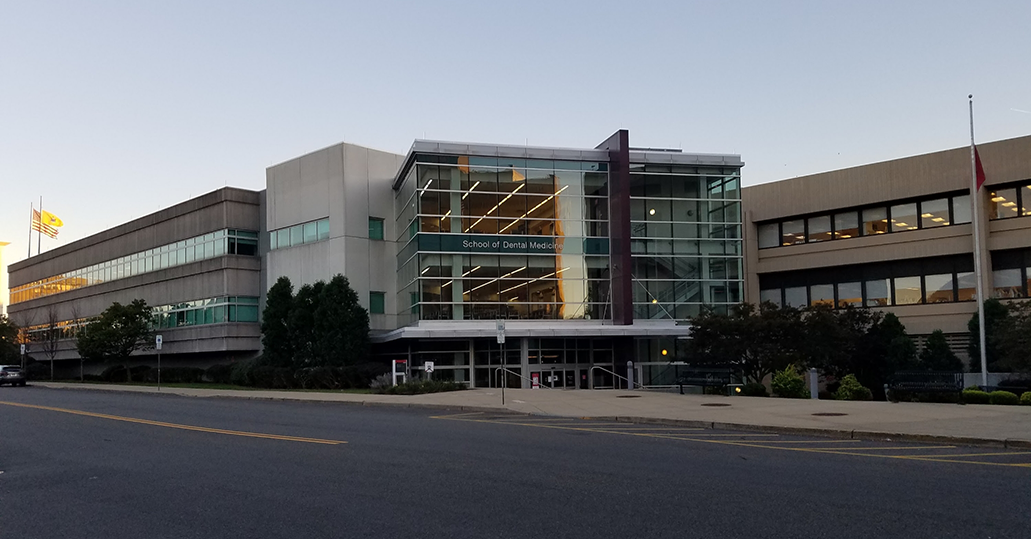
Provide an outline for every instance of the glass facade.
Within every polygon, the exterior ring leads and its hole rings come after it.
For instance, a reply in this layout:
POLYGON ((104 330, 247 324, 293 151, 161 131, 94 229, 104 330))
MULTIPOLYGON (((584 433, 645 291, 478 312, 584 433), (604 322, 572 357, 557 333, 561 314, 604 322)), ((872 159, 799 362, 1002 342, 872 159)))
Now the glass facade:
POLYGON ((735 168, 712 168, 671 165, 632 164, 630 178, 630 212, 634 319, 685 319, 698 315, 703 304, 722 312, 743 300, 740 180, 739 170, 735 168))
POLYGON ((282 249, 299 245, 317 242, 329 239, 329 218, 318 220, 279 229, 273 230, 269 232, 269 246, 270 250, 282 249))
POLYGON ((12 288, 10 292, 11 304, 22 302, 80 288, 213 258, 230 254, 249 256, 258 256, 258 232, 224 229, 203 235, 143 251, 12 288))
POLYGON ((953 224, 966 224, 971 222, 971 202, 968 194, 957 194, 952 196, 939 195, 926 199, 879 206, 840 210, 833 213, 810 216, 806 218, 792 217, 772 222, 757 224, 760 249, 799 244, 838 240, 946 226, 953 224))
MULTIPOLYGON (((397 241, 403 243, 398 256, 398 303, 403 322, 444 319, 610 319, 608 162, 544 160, 417 154, 395 197, 397 241)), ((630 212, 634 317, 683 319, 698 313, 702 304, 727 305, 741 301, 742 279, 740 182, 738 169, 630 164, 630 212)))
POLYGON ((398 256, 398 305, 403 324, 422 319, 565 319, 606 317, 609 292, 607 224, 607 163, 418 154, 400 189, 395 193, 398 239, 403 245, 398 256))
POLYGON ((989 194, 989 205, 988 214, 990 219, 1001 219, 1024 216, 1031 216, 1031 183, 1026 181, 1021 184, 1007 187, 993 187, 989 194))

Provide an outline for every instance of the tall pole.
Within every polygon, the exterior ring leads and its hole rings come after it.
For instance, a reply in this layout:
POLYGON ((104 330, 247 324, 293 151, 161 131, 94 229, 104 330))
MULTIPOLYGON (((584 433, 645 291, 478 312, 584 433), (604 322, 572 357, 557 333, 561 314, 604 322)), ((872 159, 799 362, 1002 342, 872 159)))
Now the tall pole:
POLYGON ((37 237, 37 255, 39 255, 41 251, 41 238, 43 225, 42 222, 42 215, 43 209, 42 202, 42 198, 40 195, 40 210, 39 208, 40 216, 39 225, 37 237))
POLYGON ((32 224, 33 226, 34 214, 34 207, 30 201, 30 222, 28 242, 28 258, 31 258, 31 233, 33 229, 32 224))
POLYGON ((972 94, 968 96, 969 102, 970 131, 971 137, 970 157, 971 163, 971 197, 972 205, 973 237, 976 287, 979 327, 979 340, 982 386, 987 386, 986 332, 984 310, 984 287, 982 281, 982 276, 979 211, 981 205, 977 177, 974 136, 972 94))

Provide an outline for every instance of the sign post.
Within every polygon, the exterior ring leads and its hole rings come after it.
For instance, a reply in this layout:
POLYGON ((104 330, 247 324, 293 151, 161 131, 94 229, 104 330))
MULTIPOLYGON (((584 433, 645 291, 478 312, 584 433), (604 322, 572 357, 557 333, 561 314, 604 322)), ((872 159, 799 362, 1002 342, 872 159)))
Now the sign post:
POLYGON ((501 345, 501 356, 500 360, 502 379, 502 405, 505 406, 505 388, 507 384, 506 360, 505 339, 505 321, 500 319, 496 321, 497 343, 501 345))
POLYGON ((428 380, 432 378, 431 376, 435 369, 435 363, 432 361, 426 361, 424 364, 424 369, 428 380))
POLYGON ((161 383, 161 353, 163 341, 163 336, 159 334, 155 338, 155 348, 157 352, 157 383, 158 391, 160 391, 161 383))
POLYGON ((26 344, 21 344, 20 346, 21 362, 21 368, 24 373, 25 370, 25 357, 28 350, 28 348, 26 344))

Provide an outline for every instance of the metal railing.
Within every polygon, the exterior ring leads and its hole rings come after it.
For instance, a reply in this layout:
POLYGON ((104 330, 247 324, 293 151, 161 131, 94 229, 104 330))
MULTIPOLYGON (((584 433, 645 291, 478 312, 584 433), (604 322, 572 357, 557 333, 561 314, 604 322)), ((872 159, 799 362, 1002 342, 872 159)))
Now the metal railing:
MULTIPOLYGON (((623 380, 626 384, 628 388, 632 389, 630 380, 626 377, 620 375, 609 369, 599 366, 593 366, 590 370, 590 374, 592 383, 591 385, 592 389, 607 389, 607 387, 596 387, 593 385, 594 373, 595 369, 599 369, 610 374, 619 379, 623 380)), ((632 384, 642 389, 646 389, 644 385, 636 381, 632 384)), ((612 389, 615 389, 614 385, 612 389)))
MULTIPOLYGON (((500 371, 504 371, 507 373, 514 375, 518 378, 529 381, 532 388, 533 380, 530 378, 505 367, 497 367, 494 371, 494 378, 492 387, 499 387, 503 388, 507 387, 507 384, 499 385, 497 383, 500 376, 500 371)), ((552 388, 541 383, 539 387, 548 389, 552 389, 552 388)), ((507 377, 501 380, 507 383, 507 377)))

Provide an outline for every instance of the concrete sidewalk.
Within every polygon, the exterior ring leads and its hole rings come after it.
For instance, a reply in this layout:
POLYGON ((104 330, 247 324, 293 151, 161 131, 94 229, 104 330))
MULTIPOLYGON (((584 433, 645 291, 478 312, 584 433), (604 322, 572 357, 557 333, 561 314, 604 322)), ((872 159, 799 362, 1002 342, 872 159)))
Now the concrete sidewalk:
MULTIPOLYGON (((159 393, 185 396, 332 402, 372 405, 421 407, 460 411, 508 412, 552 416, 605 418, 677 424, 706 427, 854 438, 944 442, 977 445, 1031 448, 1031 407, 913 403, 861 402, 691 395, 660 391, 574 390, 506 390, 504 406, 500 389, 484 389, 410 396, 297 391, 194 389, 164 387, 159 393)), ((51 388, 158 393, 156 387, 90 384, 34 382, 35 386, 51 388)))

